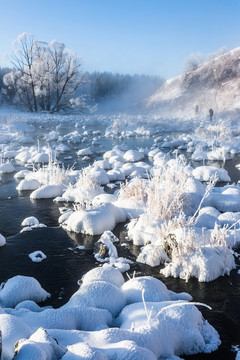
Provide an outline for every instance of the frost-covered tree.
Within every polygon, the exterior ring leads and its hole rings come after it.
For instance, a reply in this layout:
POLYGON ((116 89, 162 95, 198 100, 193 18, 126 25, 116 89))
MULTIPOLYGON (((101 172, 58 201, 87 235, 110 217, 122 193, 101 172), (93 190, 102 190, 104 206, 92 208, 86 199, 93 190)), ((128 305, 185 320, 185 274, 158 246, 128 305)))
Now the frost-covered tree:
POLYGON ((193 71, 197 69, 203 62, 203 55, 199 53, 191 53, 184 61, 184 71, 185 73, 193 71))
POLYGON ((81 105, 81 99, 74 99, 74 92, 84 83, 83 76, 80 70, 81 66, 81 62, 75 53, 67 49, 64 44, 54 41, 49 44, 45 42, 34 40, 33 36, 23 33, 17 39, 14 44, 14 51, 11 60, 14 69, 4 76, 4 84, 10 89, 14 90, 15 94, 15 100, 25 105, 30 111, 35 112, 42 110, 53 112, 67 109, 77 105, 81 105))
POLYGON ((9 68, 1 68, 0 66, 0 104, 5 101, 9 102, 10 103, 12 99, 13 94, 10 93, 12 92, 7 91, 7 89, 4 84, 3 82, 3 78, 6 74, 10 72, 12 70, 9 68))

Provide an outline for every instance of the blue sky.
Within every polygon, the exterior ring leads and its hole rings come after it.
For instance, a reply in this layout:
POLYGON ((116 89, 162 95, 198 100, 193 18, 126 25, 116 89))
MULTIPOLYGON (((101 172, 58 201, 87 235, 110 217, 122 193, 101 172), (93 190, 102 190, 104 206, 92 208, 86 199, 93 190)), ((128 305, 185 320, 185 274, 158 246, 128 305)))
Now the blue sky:
POLYGON ((182 74, 184 59, 192 53, 200 52, 205 55, 215 51, 224 46, 230 49, 240 46, 240 0, 40 0, 0 0, 0 66, 8 65, 5 55, 11 53, 13 39, 23 32, 31 33, 39 40, 50 42, 55 39, 66 44, 68 48, 76 52, 83 60, 85 70, 92 71, 109 71, 123 73, 143 73, 162 76, 167 78, 182 74))

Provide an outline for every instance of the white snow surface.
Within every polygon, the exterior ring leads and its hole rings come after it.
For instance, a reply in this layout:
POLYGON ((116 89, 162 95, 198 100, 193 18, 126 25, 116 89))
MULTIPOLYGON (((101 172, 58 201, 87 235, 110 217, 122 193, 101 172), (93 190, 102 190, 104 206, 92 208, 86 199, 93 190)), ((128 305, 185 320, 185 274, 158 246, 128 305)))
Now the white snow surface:
POLYGON ((4 236, 1 234, 0 235, 0 247, 5 245, 6 244, 6 240, 4 236))
POLYGON ((60 184, 56 184, 44 185, 42 186, 36 190, 33 191, 30 196, 31 199, 39 199, 54 198, 62 195, 65 188, 64 184, 58 183, 60 184))
POLYGON ((216 176, 218 182, 227 182, 231 181, 231 180, 228 174, 227 170, 223 169, 224 168, 219 168, 212 166, 199 166, 192 171, 192 175, 197 179, 205 182, 210 181, 212 177, 216 176))
POLYGON ((29 190, 34 190, 38 189, 41 185, 39 181, 38 180, 33 178, 34 179, 22 179, 16 188, 16 189, 20 191, 29 190))
POLYGON ((103 234, 104 231, 109 230, 113 230, 117 223, 126 221, 126 217, 125 213, 121 209, 110 203, 106 203, 97 208, 88 210, 82 210, 73 212, 64 223, 63 226, 67 231, 79 233, 83 233, 93 235, 98 235, 103 234))
POLYGON ((107 281, 119 287, 124 284, 124 278, 122 274, 119 270, 112 266, 105 263, 102 267, 98 267, 91 270, 84 275, 82 279, 82 284, 84 285, 92 282, 93 281, 107 281))
POLYGON ((198 251, 191 253, 185 255, 185 256, 174 259, 170 264, 166 264, 165 268, 160 271, 164 276, 169 277, 167 276, 179 277, 182 279, 188 280, 190 276, 196 277, 199 282, 207 282, 212 281, 216 279, 220 276, 229 275, 231 270, 236 268, 235 261, 233 254, 233 251, 227 248, 206 246, 202 246, 198 251))
POLYGON ((38 219, 36 217, 32 216, 26 218, 22 221, 21 226, 29 226, 38 225, 39 223, 38 219))
POLYGON ((11 173, 15 171, 15 169, 13 165, 9 162, 5 162, 7 163, 0 164, 0 174, 11 173))
POLYGON ((25 300, 32 300, 38 302, 44 301, 48 297, 50 297, 50 294, 44 290, 36 279, 32 277, 18 275, 8 280, 5 284, 1 284, 0 295, 0 304, 6 307, 15 307, 19 303, 25 300))
POLYGON ((203 318, 199 310, 192 303, 175 300, 180 299, 191 300, 191 296, 187 294, 177 294, 169 291, 161 281, 150 277, 134 278, 124 283, 124 279, 118 270, 108 265, 104 265, 85 274, 82 284, 66 304, 58 309, 48 308, 41 308, 31 300, 39 301, 42 296, 32 283, 36 279, 30 278, 23 282, 23 277, 18 276, 9 280, 0 292, 1 303, 3 307, 0 316, 0 328, 2 332, 3 348, 3 359, 11 359, 14 354, 15 343, 19 341, 16 348, 17 354, 16 359, 56 359, 63 356, 64 359, 112 359, 155 360, 161 357, 169 358, 183 354, 194 354, 200 352, 210 352, 216 350, 220 343, 219 336, 212 326, 203 318), (30 292, 34 289, 35 300, 30 292), (141 297, 143 293, 144 304, 141 297), (5 296, 2 296, 5 288, 5 296), (126 304, 130 301, 131 305, 126 304))
POLYGON ((43 260, 47 258, 47 257, 42 251, 38 250, 37 251, 33 251, 35 252, 29 254, 29 256, 32 261, 37 263, 42 261, 43 260))

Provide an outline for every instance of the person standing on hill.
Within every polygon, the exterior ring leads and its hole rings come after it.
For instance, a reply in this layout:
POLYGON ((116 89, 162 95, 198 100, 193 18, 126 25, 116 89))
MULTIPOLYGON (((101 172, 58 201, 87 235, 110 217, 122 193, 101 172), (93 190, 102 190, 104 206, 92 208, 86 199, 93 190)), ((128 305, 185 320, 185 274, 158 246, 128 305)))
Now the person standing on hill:
POLYGON ((210 121, 212 121, 213 117, 213 115, 214 113, 212 108, 210 108, 209 111, 210 121))

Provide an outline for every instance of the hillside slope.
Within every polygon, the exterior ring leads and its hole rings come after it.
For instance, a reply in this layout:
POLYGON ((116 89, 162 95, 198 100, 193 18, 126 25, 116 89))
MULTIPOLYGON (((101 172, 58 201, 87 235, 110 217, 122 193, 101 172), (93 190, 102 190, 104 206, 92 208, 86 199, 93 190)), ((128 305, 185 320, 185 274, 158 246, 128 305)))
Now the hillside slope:
POLYGON ((180 76, 167 80, 159 89, 158 91, 146 100, 145 104, 148 110, 153 110, 160 115, 164 117, 191 117, 196 116, 195 108, 197 104, 199 109, 198 116, 208 116, 208 112, 211 107, 214 111, 215 117, 218 117, 225 113, 240 113, 240 47, 239 47, 200 65, 197 69, 180 76))

